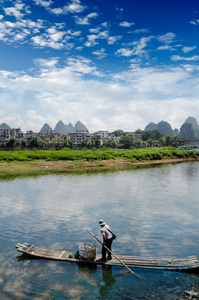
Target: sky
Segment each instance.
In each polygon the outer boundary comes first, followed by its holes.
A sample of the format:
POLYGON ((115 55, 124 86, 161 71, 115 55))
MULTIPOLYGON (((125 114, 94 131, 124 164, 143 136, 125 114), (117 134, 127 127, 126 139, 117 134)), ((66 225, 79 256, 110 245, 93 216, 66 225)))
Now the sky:
POLYGON ((145 126, 151 122, 158 123, 163 120, 169 123, 173 129, 179 129, 186 119, 191 116, 199 120, 199 0, 193 0, 97 0, 72 0, 68 1, 58 0, 0 0, 0 123, 6 123, 12 128, 20 128, 24 131, 31 130, 38 132, 46 122, 54 129, 55 125, 61 120, 67 125, 71 122, 74 126, 77 121, 81 121, 91 132, 102 130, 114 131, 120 129, 127 131, 144 130, 145 126))

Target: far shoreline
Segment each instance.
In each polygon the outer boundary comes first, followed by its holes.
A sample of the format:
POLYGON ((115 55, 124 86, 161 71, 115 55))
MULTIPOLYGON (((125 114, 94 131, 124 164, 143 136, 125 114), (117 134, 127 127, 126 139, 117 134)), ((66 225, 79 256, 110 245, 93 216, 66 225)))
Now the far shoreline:
POLYGON ((151 167, 159 165, 168 164, 173 164, 185 162, 190 162, 199 161, 199 157, 193 158, 172 158, 165 158, 157 160, 134 161, 121 159, 96 161, 54 161, 36 160, 29 162, 0 162, 0 176, 23 176, 52 174, 71 173, 79 173, 98 172, 123 170, 131 168, 147 167, 151 167))

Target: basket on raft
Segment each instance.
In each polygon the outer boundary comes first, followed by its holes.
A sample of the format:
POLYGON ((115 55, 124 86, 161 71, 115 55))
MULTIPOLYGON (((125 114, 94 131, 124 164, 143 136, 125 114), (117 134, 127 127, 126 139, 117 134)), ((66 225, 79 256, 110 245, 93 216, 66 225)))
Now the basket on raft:
POLYGON ((79 252, 79 258, 83 260, 94 260, 96 257, 96 245, 92 244, 94 243, 86 242, 81 242, 78 244, 79 252))

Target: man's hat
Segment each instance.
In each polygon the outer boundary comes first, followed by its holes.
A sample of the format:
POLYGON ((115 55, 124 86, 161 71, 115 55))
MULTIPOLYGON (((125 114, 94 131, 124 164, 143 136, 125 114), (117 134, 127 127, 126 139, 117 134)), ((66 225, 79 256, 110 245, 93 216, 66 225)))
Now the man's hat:
POLYGON ((99 223, 100 226, 104 226, 106 223, 105 224, 104 220, 100 220, 99 223))

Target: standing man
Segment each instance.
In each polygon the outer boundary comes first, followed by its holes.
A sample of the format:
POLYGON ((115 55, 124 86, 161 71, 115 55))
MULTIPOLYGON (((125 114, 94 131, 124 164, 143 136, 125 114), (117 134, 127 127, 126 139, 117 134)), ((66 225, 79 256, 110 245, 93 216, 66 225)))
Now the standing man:
MULTIPOLYGON (((101 228, 101 234, 103 238, 103 246, 104 245, 109 249, 111 250, 112 240, 113 242, 112 234, 110 228, 104 221, 105 220, 101 220, 100 219, 99 224, 101 228)), ((108 251, 108 260, 110 260, 112 259, 111 254, 104 246, 102 248, 102 258, 99 260, 106 261, 106 252, 108 251)))

